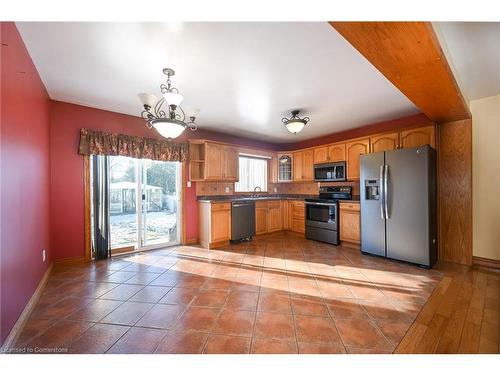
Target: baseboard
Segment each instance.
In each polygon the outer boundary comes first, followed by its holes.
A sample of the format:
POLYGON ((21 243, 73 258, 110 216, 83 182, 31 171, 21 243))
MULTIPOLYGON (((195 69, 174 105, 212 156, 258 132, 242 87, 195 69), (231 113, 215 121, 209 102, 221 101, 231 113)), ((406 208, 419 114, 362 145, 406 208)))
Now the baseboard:
POLYGON ((36 304, 42 293, 44 287, 48 280, 48 279, 53 266, 52 262, 45 272, 36 289, 17 320, 3 344, 1 348, 0 352, 12 347, 16 342, 19 335, 24 327, 36 304))
POLYGON ((492 268, 496 269, 500 269, 500 260, 485 258, 481 257, 473 256, 472 261, 473 265, 477 265, 479 266, 492 268))
POLYGON ((193 238, 189 239, 186 239, 185 244, 186 245, 195 245, 199 243, 198 240, 198 238, 193 238))
POLYGON ((57 265, 70 265, 81 264, 86 263, 86 260, 84 256, 83 257, 69 258, 55 260, 54 263, 57 265))
POLYGON ((346 241, 341 241, 341 246, 347 247, 360 250, 360 245, 361 244, 352 242, 346 241))

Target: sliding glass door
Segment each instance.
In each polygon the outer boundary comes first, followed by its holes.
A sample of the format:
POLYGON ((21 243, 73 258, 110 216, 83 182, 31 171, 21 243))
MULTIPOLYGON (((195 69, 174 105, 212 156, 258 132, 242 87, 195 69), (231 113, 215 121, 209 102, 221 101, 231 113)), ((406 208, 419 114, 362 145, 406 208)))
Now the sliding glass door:
POLYGON ((178 244, 180 236, 179 214, 180 210, 181 169, 179 162, 164 162, 118 156, 110 156, 109 161, 109 205, 110 239, 112 254, 129 251, 141 250, 178 244))
POLYGON ((145 247, 149 247, 161 244, 171 244, 179 242, 178 208, 180 201, 180 162, 166 162, 147 160, 143 160, 142 167, 142 206, 141 227, 141 246, 145 247))

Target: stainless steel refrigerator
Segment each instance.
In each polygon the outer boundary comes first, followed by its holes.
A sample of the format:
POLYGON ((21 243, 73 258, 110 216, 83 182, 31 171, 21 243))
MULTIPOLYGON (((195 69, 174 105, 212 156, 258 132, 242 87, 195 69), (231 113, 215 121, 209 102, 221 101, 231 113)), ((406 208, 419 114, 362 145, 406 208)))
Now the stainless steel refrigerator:
POLYGON ((403 149, 362 155, 360 165, 361 235, 361 252, 408 262, 431 268, 437 258, 436 157, 436 151, 428 145, 414 148, 403 149))

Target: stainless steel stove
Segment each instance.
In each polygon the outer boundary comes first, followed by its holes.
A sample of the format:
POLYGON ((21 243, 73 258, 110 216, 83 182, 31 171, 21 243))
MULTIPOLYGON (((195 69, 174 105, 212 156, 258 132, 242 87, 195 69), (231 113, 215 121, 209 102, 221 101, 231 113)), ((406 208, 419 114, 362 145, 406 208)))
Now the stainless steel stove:
POLYGON ((340 244, 339 222, 338 205, 339 200, 352 200, 352 186, 325 186, 320 188, 318 199, 305 199, 305 234, 306 238, 336 245, 340 244))

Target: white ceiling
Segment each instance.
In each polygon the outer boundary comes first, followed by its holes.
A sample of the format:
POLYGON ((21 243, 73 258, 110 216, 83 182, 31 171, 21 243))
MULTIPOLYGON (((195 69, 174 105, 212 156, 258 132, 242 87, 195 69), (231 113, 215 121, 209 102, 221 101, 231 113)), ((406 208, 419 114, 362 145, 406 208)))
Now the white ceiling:
POLYGON ((473 100, 489 96, 500 95, 500 22, 439 22, 433 24, 443 49, 463 93, 468 100, 473 100))
POLYGON ((138 116, 142 109, 136 93, 149 92, 159 95, 159 86, 164 80, 162 68, 171 67, 177 70, 173 82, 185 98, 184 107, 195 106, 201 109, 197 122, 199 127, 274 142, 288 142, 308 139, 367 124, 418 113, 418 109, 369 63, 326 22, 306 23, 22 23, 17 25, 31 56, 52 99, 138 116), (296 108, 303 108, 312 121, 298 136, 291 135, 281 124, 281 117, 296 108))

